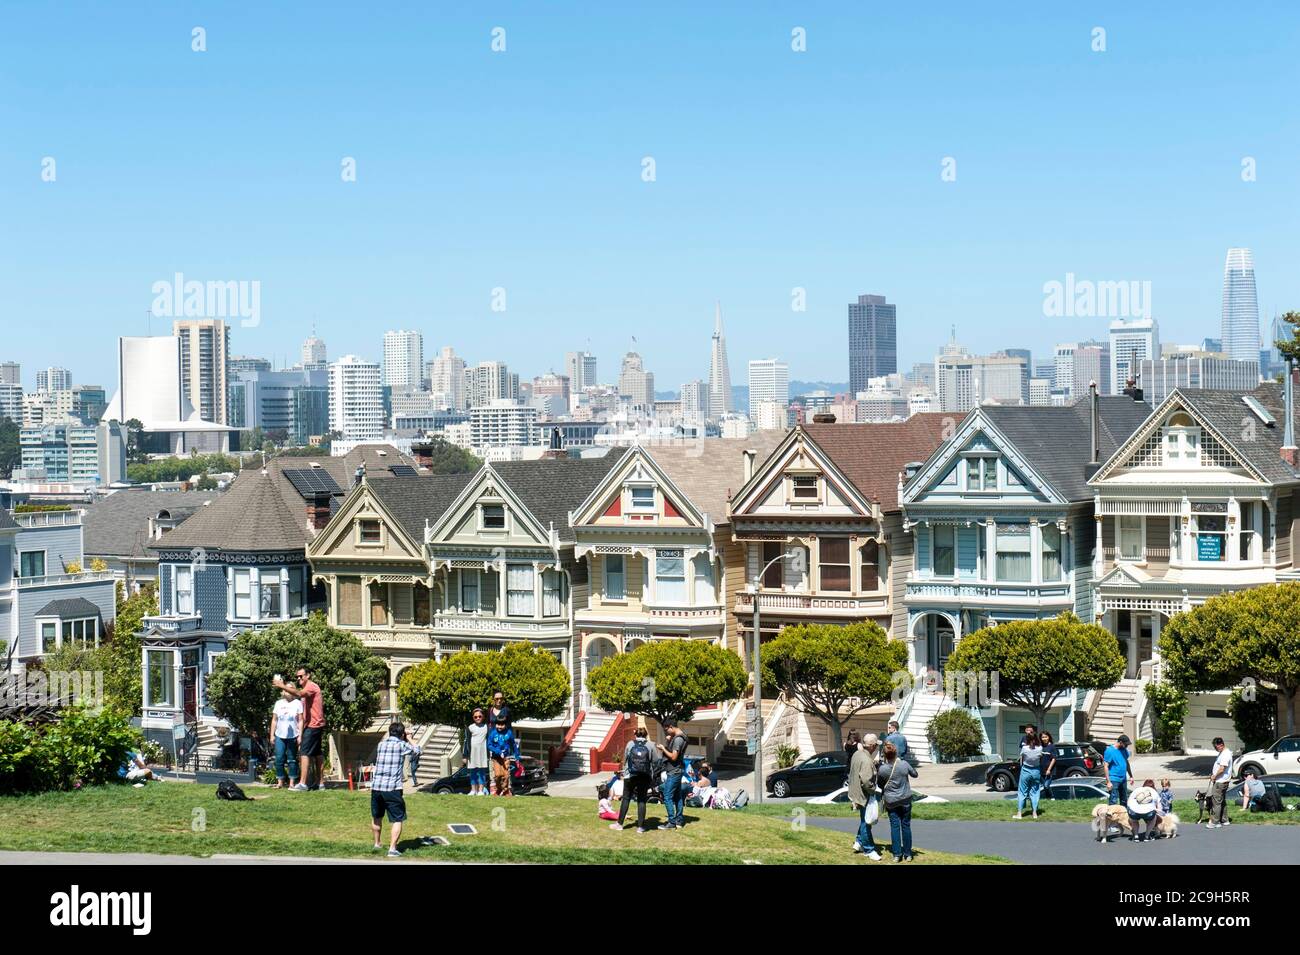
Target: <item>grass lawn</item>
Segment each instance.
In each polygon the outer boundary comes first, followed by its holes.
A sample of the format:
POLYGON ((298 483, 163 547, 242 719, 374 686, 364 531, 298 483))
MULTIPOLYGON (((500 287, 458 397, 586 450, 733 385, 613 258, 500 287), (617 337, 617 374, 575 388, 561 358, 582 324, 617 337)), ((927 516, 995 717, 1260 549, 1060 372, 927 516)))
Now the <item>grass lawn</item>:
MULTIPOLYGON (((214 787, 164 781, 138 790, 123 784, 0 800, 0 849, 40 851, 146 852, 203 856, 222 854, 370 857, 369 793, 340 790, 306 793, 247 787, 255 802, 217 801, 214 787), (195 832, 194 819, 201 818, 204 826, 195 832)), ((407 794, 408 817, 401 846, 409 859, 551 863, 658 863, 873 864, 850 852, 845 834, 792 823, 764 812, 687 810, 687 826, 683 831, 615 832, 596 816, 594 801, 534 796, 503 799, 407 794), (452 822, 471 822, 479 834, 453 837, 445 827, 452 822), (452 843, 445 847, 418 847, 419 836, 445 835, 452 843)), ((998 863, 1006 860, 924 851, 917 850, 918 864, 998 863)), ((650 818, 662 818, 662 808, 653 807, 650 818)))
MULTIPOLYGON (((958 820, 1004 822, 1014 822, 1015 800, 992 799, 920 804, 913 806, 913 818, 927 820, 958 820)), ((1064 821, 1079 822, 1089 820, 1095 803, 1083 800, 1041 801, 1039 813, 1040 821, 1064 821)), ((853 816, 857 811, 847 804, 766 804, 760 807, 750 806, 759 814, 779 818, 789 818, 793 808, 805 809, 809 816, 853 816)), ((1229 818, 1234 823, 1277 825, 1300 825, 1300 812, 1266 813, 1246 813, 1241 811, 1240 802, 1229 805, 1229 818)), ((1196 800, 1175 800, 1174 809, 1184 825, 1193 824, 1198 816, 1196 800)))

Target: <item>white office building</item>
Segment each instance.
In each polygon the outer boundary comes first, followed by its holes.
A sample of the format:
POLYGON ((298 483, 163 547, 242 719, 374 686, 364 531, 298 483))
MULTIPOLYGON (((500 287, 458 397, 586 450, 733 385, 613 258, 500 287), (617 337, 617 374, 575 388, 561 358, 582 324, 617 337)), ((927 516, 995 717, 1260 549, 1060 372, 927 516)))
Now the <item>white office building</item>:
POLYGON ((511 373, 504 362, 487 361, 465 369, 464 376, 464 390, 466 407, 471 408, 489 404, 495 401, 505 399, 517 401, 519 394, 519 379, 517 374, 511 373))
POLYGON ((424 364, 423 357, 423 337, 418 331, 386 331, 383 341, 383 385, 390 387, 394 392, 419 390, 422 386, 424 364))
MULTIPOLYGON (((360 443, 382 440, 384 428, 384 415, 380 366, 354 355, 348 355, 329 364, 329 419, 331 431, 339 433, 344 446, 350 447, 360 443)), ((334 453, 344 453, 334 447, 334 453)))
POLYGON ((980 404, 1028 404, 1028 362, 1023 355, 996 354, 988 356, 972 356, 965 347, 951 340, 935 360, 935 378, 939 412, 965 412, 980 404))
POLYGON ((466 407, 465 384, 466 377, 465 373, 466 365, 464 359, 456 355, 453 347, 444 346, 438 356, 428 363, 427 374, 430 389, 442 406, 460 411, 466 407))
POLYGON ((303 342, 301 349, 301 363, 306 370, 323 370, 327 363, 327 354, 326 343, 314 334, 303 342))
POLYGON ((760 405, 765 402, 776 402, 784 406, 789 404, 789 369, 787 363, 774 358, 748 361, 749 416, 757 420, 757 412, 760 405))
POLYGON ((1111 364, 1110 375, 1110 394, 1122 394, 1128 378, 1135 375, 1140 362, 1159 357, 1161 353, 1158 324, 1153 318, 1128 320, 1120 319, 1111 322, 1109 331, 1111 364))
POLYGON ((173 332, 180 344, 181 377, 184 397, 190 402, 202 420, 220 424, 228 424, 228 393, 230 381, 229 362, 229 328, 223 319, 181 319, 174 321, 173 332))
POLYGON ((527 447, 539 444, 538 409, 507 399, 495 399, 485 404, 469 409, 469 440, 472 448, 494 448, 527 447))
POLYGON ((193 341, 188 345, 192 361, 186 367, 182 357, 187 347, 182 335, 123 337, 119 339, 117 389, 101 417, 103 422, 139 420, 143 426, 140 441, 142 450, 151 454, 187 454, 193 451, 207 453, 228 451, 233 428, 203 417, 190 400, 191 389, 202 391, 201 378, 186 377, 186 372, 194 373, 196 367, 193 341))
POLYGON ((36 379, 36 392, 69 391, 72 387, 72 374, 67 368, 50 367, 38 371, 36 379))
POLYGON ((1241 361, 1258 360, 1260 350, 1258 305, 1252 251, 1248 248, 1230 248, 1225 259, 1221 322, 1221 350, 1231 358, 1241 361))

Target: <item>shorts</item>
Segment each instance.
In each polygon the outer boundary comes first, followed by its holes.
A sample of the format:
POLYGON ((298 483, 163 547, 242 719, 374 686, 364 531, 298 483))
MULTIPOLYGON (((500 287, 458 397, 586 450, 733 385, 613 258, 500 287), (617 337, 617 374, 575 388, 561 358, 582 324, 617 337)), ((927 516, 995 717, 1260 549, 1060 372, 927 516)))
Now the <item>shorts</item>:
POLYGON ((321 744, 324 731, 324 727, 314 728, 309 727, 304 729, 299 750, 299 757, 317 757, 322 755, 321 744))
POLYGON ((378 819, 386 812, 389 823, 400 823, 406 819, 406 806, 402 793, 398 791, 371 791, 371 813, 372 819, 378 819))

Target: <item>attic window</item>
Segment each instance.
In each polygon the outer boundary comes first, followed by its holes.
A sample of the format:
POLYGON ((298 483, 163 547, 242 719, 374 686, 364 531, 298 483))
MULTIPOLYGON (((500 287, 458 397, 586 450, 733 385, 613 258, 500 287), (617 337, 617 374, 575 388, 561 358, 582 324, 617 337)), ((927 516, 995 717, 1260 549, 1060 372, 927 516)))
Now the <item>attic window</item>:
POLYGON ((374 519, 363 519, 358 521, 359 529, 359 542, 363 544, 377 544, 382 543, 382 533, 380 520, 374 519))
POLYGON ((504 505, 494 504, 484 504, 481 509, 482 528, 486 529, 501 530, 505 529, 505 516, 504 505))
POLYGON ((653 510, 655 505, 655 496, 654 487, 630 487, 630 497, 631 507, 636 510, 653 510))
POLYGON ((1163 432, 1163 462, 1166 467, 1176 468, 1199 467, 1200 461, 1201 430, 1187 413, 1179 411, 1172 414, 1167 420, 1163 432))
POLYGON ((818 485, 816 476, 793 476, 792 481, 792 496, 798 500, 816 500, 818 496, 818 485))

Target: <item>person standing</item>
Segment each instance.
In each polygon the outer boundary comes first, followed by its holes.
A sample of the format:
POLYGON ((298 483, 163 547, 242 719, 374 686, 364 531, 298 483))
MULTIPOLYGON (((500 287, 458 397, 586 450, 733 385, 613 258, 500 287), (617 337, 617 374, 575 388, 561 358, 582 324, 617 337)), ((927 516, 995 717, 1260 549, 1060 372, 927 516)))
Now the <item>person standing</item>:
POLYGON ((899 759, 908 760, 910 753, 906 737, 901 732, 899 724, 896 720, 890 720, 887 725, 887 733, 884 739, 884 743, 894 745, 898 753, 899 759))
POLYGON ((391 828, 388 857, 400 857, 401 851, 397 848, 406 815, 406 807, 402 793, 403 769, 407 758, 420 752, 419 748, 410 743, 404 725, 394 721, 389 728, 389 734, 378 745, 371 782, 371 820, 375 852, 382 849, 381 841, 383 817, 386 812, 391 828))
POLYGON ((1106 787, 1109 793, 1108 804, 1126 806, 1128 799, 1128 787, 1132 777, 1127 747, 1131 744, 1127 735, 1120 735, 1115 744, 1106 748, 1103 758, 1107 776, 1106 787))
POLYGON ((471 785, 470 796, 488 795, 488 778, 490 763, 487 741, 490 728, 487 723, 485 711, 480 706, 473 711, 471 723, 466 728, 462 753, 462 759, 467 768, 471 785))
POLYGON ((663 777, 661 787, 665 808, 668 818, 663 828, 670 829, 684 828, 684 801, 681 787, 684 773, 685 753, 688 743, 685 735, 674 721, 670 720, 663 724, 668 744, 657 744, 657 748, 661 754, 664 762, 663 777))
POLYGON ((1211 743, 1217 754, 1213 764, 1210 779, 1210 814, 1206 829, 1214 829, 1229 825, 1226 794, 1231 780, 1232 766, 1232 751, 1226 747, 1223 737, 1215 737, 1211 743))
POLYGON ((1042 785, 1047 787, 1055 774, 1055 768, 1059 752, 1050 732, 1044 730, 1039 736, 1043 752, 1042 757, 1042 785))
POLYGON ((648 743, 648 734, 645 727, 638 727, 624 750, 621 803, 616 822, 611 822, 610 829, 622 830, 631 801, 635 797, 637 804, 637 833, 644 833, 646 804, 652 781, 653 754, 648 743))
POLYGON ((498 715, 495 725, 489 730, 486 743, 490 760, 492 792, 495 796, 512 796, 512 787, 511 783, 514 765, 520 759, 520 751, 518 741, 509 725, 498 715))
POLYGON ((1020 764, 1018 789, 1017 810, 1014 819, 1022 819, 1024 805, 1027 800, 1031 803, 1033 818, 1038 818, 1038 807, 1042 784, 1042 768, 1043 748, 1035 730, 1031 729, 1026 734, 1025 741, 1021 747, 1019 760, 1020 764))
POLYGON ((278 679, 273 680, 273 685, 297 698, 303 705, 306 723, 299 747, 299 755, 301 767, 301 781, 293 788, 296 792, 323 788, 323 738, 326 726, 323 709, 323 699, 320 687, 312 680, 312 674, 308 667, 300 666, 296 674, 298 684, 297 688, 278 679))
POLYGON ((859 811, 859 825, 852 851, 865 853, 871 861, 881 861, 881 856, 874 841, 871 827, 876 819, 868 819, 869 812, 878 817, 879 807, 876 783, 877 769, 875 755, 878 748, 878 739, 875 734, 868 734, 850 758, 848 770, 848 798, 859 811))
POLYGON ((491 727, 503 722, 507 729, 513 729, 512 714, 510 708, 506 703, 503 691, 499 690, 494 691, 487 715, 487 722, 491 727))
POLYGON ((298 745, 303 729, 303 703, 287 691, 282 691, 280 700, 275 703, 270 729, 271 736, 274 741, 274 765, 277 781, 276 788, 289 788, 297 785, 299 778, 299 758, 298 745))
POLYGON ((912 792, 909 779, 918 777, 917 770, 907 762, 899 758, 896 746, 886 743, 883 748, 884 762, 878 769, 877 782, 882 793, 881 797, 890 820, 891 848, 895 862, 912 861, 911 818, 912 792))

